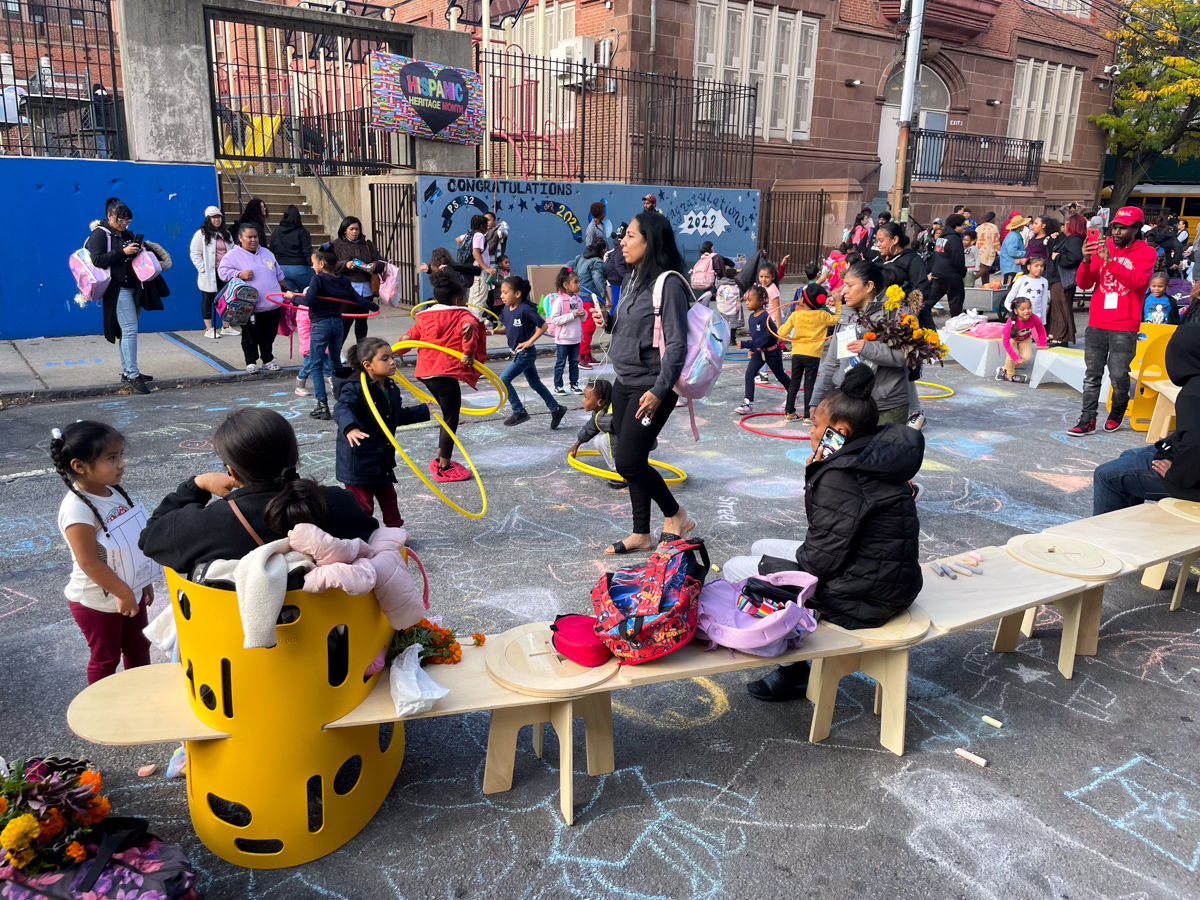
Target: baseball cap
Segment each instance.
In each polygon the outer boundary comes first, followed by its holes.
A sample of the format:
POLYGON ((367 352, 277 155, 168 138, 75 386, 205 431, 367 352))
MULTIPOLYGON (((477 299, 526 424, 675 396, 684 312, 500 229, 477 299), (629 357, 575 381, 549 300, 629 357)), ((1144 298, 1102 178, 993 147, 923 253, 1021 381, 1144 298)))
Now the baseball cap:
POLYGON ((656 200, 655 195, 651 193, 646 195, 641 199, 645 200, 649 199, 652 200, 656 200))
POLYGON ((1113 218, 1111 223, 1128 226, 1142 223, 1144 220, 1144 214, 1142 209, 1137 207, 1121 207, 1113 218))
POLYGON ((218 215, 223 216, 223 212, 219 207, 215 206, 208 206, 205 211, 205 217, 207 218, 218 215))

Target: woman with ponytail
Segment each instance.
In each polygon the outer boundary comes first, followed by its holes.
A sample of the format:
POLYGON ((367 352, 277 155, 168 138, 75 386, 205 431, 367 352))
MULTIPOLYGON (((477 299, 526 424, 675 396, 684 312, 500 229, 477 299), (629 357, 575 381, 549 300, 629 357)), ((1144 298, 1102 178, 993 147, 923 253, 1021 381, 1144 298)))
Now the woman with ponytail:
POLYGON ((188 578, 196 565, 216 559, 239 559, 263 543, 283 538, 296 524, 311 523, 337 538, 368 540, 379 524, 362 510, 353 495, 341 488, 321 486, 298 475, 299 450, 294 431, 288 421, 272 410, 244 407, 230 413, 213 434, 213 444, 225 471, 204 473, 184 482, 158 505, 142 533, 138 545, 148 557, 188 578))
MULTIPOLYGON (((806 462, 805 507, 808 526, 804 541, 767 539, 754 542, 750 555, 732 558, 723 566, 723 577, 732 582, 782 571, 805 571, 818 578, 818 587, 808 604, 823 619, 849 629, 878 627, 909 606, 921 590, 922 576, 918 560, 920 531, 911 479, 921 467, 925 442, 920 432, 899 423, 878 425, 879 411, 874 396, 875 374, 866 364, 849 369, 837 390, 824 399, 814 412, 811 433, 813 453, 806 462)), ((755 698, 770 701, 797 699, 805 695, 809 671, 808 663, 784 666, 746 687, 755 698)))
POLYGON ((147 608, 154 601, 153 585, 144 587, 139 596, 108 563, 106 550, 99 544, 99 534, 109 535, 109 525, 136 506, 120 484, 125 466, 123 458, 124 438, 114 427, 96 421, 79 421, 52 433, 50 456, 68 491, 60 506, 57 523, 71 550, 72 567, 65 593, 71 613, 88 643, 90 654, 87 675, 89 684, 114 673, 123 655, 125 669, 150 664, 149 643, 142 631, 147 625, 147 608))

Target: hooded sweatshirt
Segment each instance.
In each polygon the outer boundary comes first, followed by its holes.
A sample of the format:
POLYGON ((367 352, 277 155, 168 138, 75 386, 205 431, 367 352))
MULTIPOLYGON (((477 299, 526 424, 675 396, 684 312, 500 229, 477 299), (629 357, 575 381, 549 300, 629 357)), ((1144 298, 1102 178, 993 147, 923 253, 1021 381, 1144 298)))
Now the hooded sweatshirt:
MULTIPOLYGON (((860 322, 859 310, 844 305, 834 330, 834 338, 827 349, 820 368, 810 405, 815 408, 822 399, 840 386, 848 370, 857 364, 864 363, 875 369, 875 384, 872 394, 882 412, 906 405, 910 400, 905 355, 879 342, 871 341, 865 343, 859 355, 839 358, 837 354, 839 335, 849 329, 853 334, 851 340, 859 340, 869 329, 860 322)), ((885 296, 881 293, 867 305, 866 314, 872 317, 882 312, 885 296)))
POLYGON ((1139 330, 1145 297, 1156 259, 1156 251, 1143 240, 1135 239, 1127 248, 1119 249, 1110 237, 1106 242, 1110 259, 1107 263, 1097 254, 1090 256, 1077 270, 1077 286, 1085 290, 1096 287, 1089 305, 1089 326, 1110 330, 1135 332, 1139 330))
POLYGON ((851 629, 878 627, 909 606, 921 591, 923 580, 918 559, 920 528, 910 480, 916 475, 923 462, 924 438, 918 430, 890 423, 869 434, 853 438, 828 458, 807 465, 805 500, 808 531, 794 561, 765 557, 760 564, 760 574, 799 569, 818 577, 817 590, 808 604, 832 623, 851 629))
POLYGON ((884 261, 883 266, 889 269, 898 270, 898 285, 907 293, 914 289, 928 290, 927 268, 920 254, 910 247, 905 247, 899 254, 884 261))
POLYGON ((1171 459, 1171 466, 1164 479, 1172 496, 1191 501, 1200 501, 1200 322, 1177 327, 1169 342, 1165 354, 1166 370, 1172 382, 1181 388, 1175 403, 1176 429, 1156 444, 1155 459, 1171 459))
POLYGON ((932 259, 932 273, 935 278, 954 280, 964 278, 967 270, 965 259, 965 254, 961 234, 948 228, 936 242, 932 259))
POLYGON ((289 223, 282 223, 273 230, 270 241, 270 249, 279 264, 289 266, 310 266, 313 251, 310 233, 301 225, 293 225, 289 223))

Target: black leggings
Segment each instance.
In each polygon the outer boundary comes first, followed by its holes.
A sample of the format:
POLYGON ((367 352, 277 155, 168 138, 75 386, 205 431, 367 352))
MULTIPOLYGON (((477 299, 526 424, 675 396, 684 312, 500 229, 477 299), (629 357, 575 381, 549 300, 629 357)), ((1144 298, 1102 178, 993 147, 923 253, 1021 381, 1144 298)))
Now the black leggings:
POLYGON ((665 518, 678 514, 679 506, 658 470, 649 464, 648 459, 652 446, 676 406, 677 396, 673 391, 667 393, 654 412, 649 425, 643 425, 637 414, 640 399, 647 389, 628 386, 617 378, 612 390, 612 421, 618 444, 614 464, 617 472, 628 482, 632 508, 634 534, 650 534, 651 499, 659 507, 665 518))
POLYGON ((225 280, 218 278, 216 284, 216 290, 211 292, 207 291, 201 291, 202 299, 202 318, 207 321, 213 320, 213 307, 217 297, 227 284, 225 280))
MULTIPOLYGON (((439 405, 442 417, 451 430, 456 433, 459 423, 462 398, 460 382, 455 378, 447 376, 436 376, 420 379, 427 388, 439 405)), ((449 433, 444 429, 440 429, 439 446, 439 459, 450 460, 455 446, 449 433)))
POLYGON ((810 400, 819 371, 821 358, 792 353, 791 381, 787 390, 785 412, 794 414, 796 410, 796 396, 801 384, 801 371, 802 373, 804 410, 803 415, 807 419, 810 415, 810 400))
POLYGON ((353 317, 342 315, 342 329, 343 333, 342 346, 344 348, 345 341, 353 331, 356 344, 368 335, 368 320, 364 317, 353 317))
POLYGON ((255 364, 260 357, 263 364, 273 361, 273 342, 277 333, 282 311, 280 308, 257 313, 241 329, 241 345, 246 365, 255 364))
POLYGON ((750 358, 745 377, 745 398, 753 402, 755 394, 755 378, 759 371, 765 366, 769 367, 784 388, 790 390, 791 381, 783 368, 782 351, 778 344, 774 349, 762 351, 756 350, 749 350, 750 358))

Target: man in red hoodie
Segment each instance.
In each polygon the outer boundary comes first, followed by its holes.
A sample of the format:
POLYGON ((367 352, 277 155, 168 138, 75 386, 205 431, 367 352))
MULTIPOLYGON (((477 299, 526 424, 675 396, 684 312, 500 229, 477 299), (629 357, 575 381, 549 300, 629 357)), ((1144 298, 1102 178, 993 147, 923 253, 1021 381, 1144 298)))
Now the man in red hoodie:
POLYGON ((1086 371, 1083 387, 1082 413, 1079 422, 1067 432, 1078 436, 1094 433, 1102 378, 1107 365, 1112 387, 1112 406, 1104 426, 1105 432, 1113 432, 1121 426, 1129 399, 1130 365, 1134 357, 1145 295, 1154 267, 1157 252, 1139 237, 1144 211, 1135 207, 1122 207, 1112 219, 1112 237, 1092 240, 1083 247, 1083 260, 1077 271, 1077 285, 1083 289, 1094 288, 1089 307, 1089 323, 1086 330, 1084 352, 1086 371))

